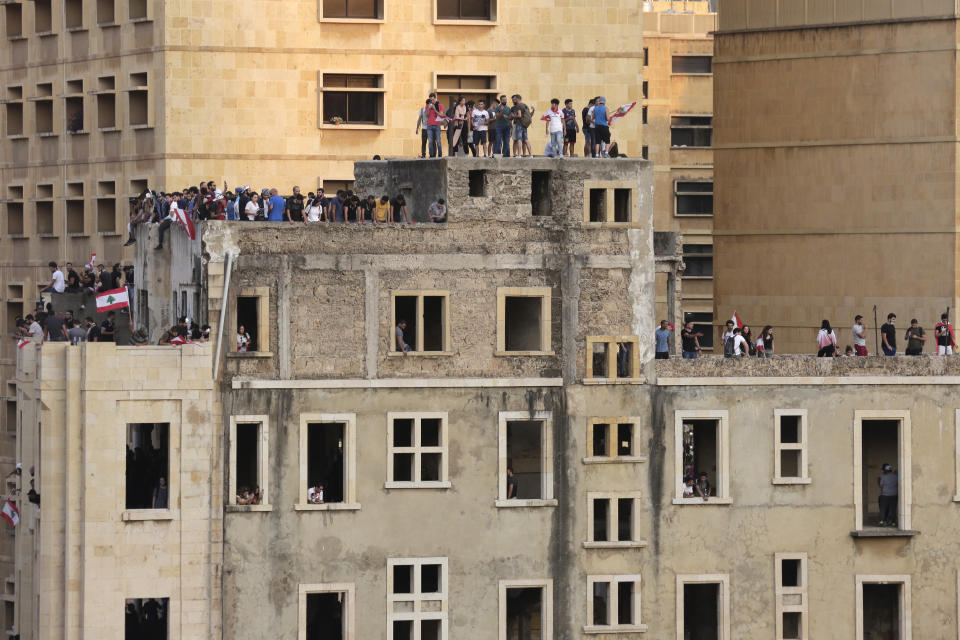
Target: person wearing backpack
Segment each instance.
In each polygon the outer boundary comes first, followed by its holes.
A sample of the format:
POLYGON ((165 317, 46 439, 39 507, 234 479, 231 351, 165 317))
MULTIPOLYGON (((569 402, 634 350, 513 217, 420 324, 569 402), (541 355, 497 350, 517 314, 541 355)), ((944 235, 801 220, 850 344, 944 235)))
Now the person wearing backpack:
POLYGON ((535 109, 528 107, 523 101, 519 94, 512 95, 513 107, 511 111, 511 117, 514 123, 513 132, 514 141, 513 144, 513 155, 516 157, 532 157, 532 149, 528 139, 528 134, 527 130, 531 123, 535 109))
POLYGON ((730 336, 725 339, 724 344, 724 358, 734 358, 745 357, 749 351, 749 346, 742 334, 741 328, 736 327, 730 336))
POLYGON ((828 320, 824 319, 820 330, 817 337, 818 349, 817 357, 833 357, 836 353, 837 340, 835 335, 828 320))

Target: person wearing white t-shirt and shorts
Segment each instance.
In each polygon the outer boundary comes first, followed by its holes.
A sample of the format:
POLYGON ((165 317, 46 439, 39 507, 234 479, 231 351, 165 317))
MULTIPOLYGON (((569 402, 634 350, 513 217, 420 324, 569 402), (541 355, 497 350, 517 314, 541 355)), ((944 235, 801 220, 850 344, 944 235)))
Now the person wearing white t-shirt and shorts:
POLYGON ((478 148, 484 157, 491 156, 490 152, 492 143, 488 138, 488 127, 489 117, 484 100, 478 100, 475 107, 470 113, 473 139, 471 139, 475 157, 477 153, 478 148))
POLYGON ((560 101, 555 98, 551 100, 551 107, 543 118, 548 120, 547 125, 547 133, 550 137, 550 141, 548 145, 548 150, 553 152, 547 154, 553 157, 558 157, 562 156, 563 150, 564 118, 562 111, 560 109, 560 101))
POLYGON ((65 278, 63 273, 59 269, 56 262, 52 261, 47 264, 51 271, 51 281, 45 288, 43 284, 39 285, 41 289, 41 293, 46 293, 50 292, 63 293, 65 290, 65 278))

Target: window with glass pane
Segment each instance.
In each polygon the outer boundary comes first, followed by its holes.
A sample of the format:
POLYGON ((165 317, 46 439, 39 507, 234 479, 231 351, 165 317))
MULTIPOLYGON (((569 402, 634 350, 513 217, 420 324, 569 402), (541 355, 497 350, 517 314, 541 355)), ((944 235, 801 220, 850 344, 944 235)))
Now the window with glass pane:
POLYGON ((671 120, 671 146, 678 147, 710 147, 712 139, 712 116, 673 116, 671 120))
POLYGON ((495 4, 496 0, 437 0, 437 19, 444 20, 491 20, 495 19, 495 4))
POLYGON ((469 101, 477 102, 482 99, 488 107, 496 101, 496 76, 473 76, 437 75, 437 86, 438 98, 442 105, 453 105, 458 98, 462 97, 469 101))
POLYGON ((337 117, 342 124, 364 124, 383 125, 383 76, 376 75, 323 74, 322 102, 323 120, 326 123, 336 122, 337 117))
POLYGON ((323 17, 327 19, 333 18, 356 19, 383 19, 382 4, 382 0, 323 0, 323 17))
POLYGON ((677 181, 675 185, 676 207, 676 215, 713 215, 713 182, 701 181, 677 181))

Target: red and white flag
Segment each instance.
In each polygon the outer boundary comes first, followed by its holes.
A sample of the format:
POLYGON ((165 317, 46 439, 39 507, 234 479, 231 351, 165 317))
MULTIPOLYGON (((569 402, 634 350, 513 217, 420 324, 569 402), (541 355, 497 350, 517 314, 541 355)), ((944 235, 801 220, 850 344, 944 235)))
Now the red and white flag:
POLYGON ((199 343, 190 341, 186 338, 182 336, 178 335, 171 339, 169 344, 174 345, 195 345, 199 343))
POLYGON ((12 499, 8 499, 5 503, 0 514, 11 526, 16 527, 20 520, 19 512, 12 499))
POLYGON ((186 212, 182 210, 174 203, 171 208, 171 212, 176 220, 183 226, 188 236, 191 240, 195 239, 195 230, 192 219, 186 212))
POLYGON ((610 121, 620 118, 624 117, 626 115, 636 106, 637 102, 633 102, 621 106, 609 116, 610 121))
POLYGON ((29 344, 30 344, 30 340, 28 338, 22 337, 18 339, 18 349, 21 349, 25 347, 29 344))
POLYGON ((96 299, 97 312, 100 313, 121 308, 129 307, 128 293, 126 287, 110 290, 97 294, 96 299))
POLYGON ((91 255, 90 260, 87 265, 92 272, 95 268, 95 266, 96 254, 94 253, 92 254, 91 255))
POLYGON ((741 328, 744 326, 736 311, 734 311, 731 321, 733 322, 736 328, 741 328))

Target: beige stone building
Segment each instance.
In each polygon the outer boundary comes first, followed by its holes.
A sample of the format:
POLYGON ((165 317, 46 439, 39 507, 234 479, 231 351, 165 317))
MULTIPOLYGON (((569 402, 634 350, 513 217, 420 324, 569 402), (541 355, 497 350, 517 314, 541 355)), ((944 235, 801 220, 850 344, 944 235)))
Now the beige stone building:
MULTIPOLYGON (((716 28, 717 16, 713 3, 705 0, 671 2, 659 1, 645 5, 643 38, 644 68, 642 89, 643 157, 653 161, 655 178, 654 226, 657 231, 673 231, 682 233, 681 255, 685 266, 680 297, 684 318, 695 322, 704 337, 701 341, 703 347, 713 346, 713 253, 712 230, 713 202, 713 162, 711 144, 713 105, 713 82, 712 78, 713 32, 716 28)), ((666 277, 658 275, 657 292, 658 317, 667 317, 668 293, 666 277)))
MULTIPOLYGON (((957 309, 957 147, 956 34, 960 10, 954 0, 914 2, 845 0, 809 1, 724 0, 722 7, 714 61, 716 115, 714 144, 717 204, 714 229, 716 318, 729 318, 734 310, 754 327, 769 323, 777 328, 777 348, 782 352, 814 352, 816 331, 824 317, 840 328, 841 345, 851 343, 850 330, 855 314, 865 315, 872 335, 874 304, 881 324, 889 312, 897 314, 901 330, 915 317, 929 331, 946 308, 957 309)), ((871 336, 869 351, 877 351, 871 336)))

